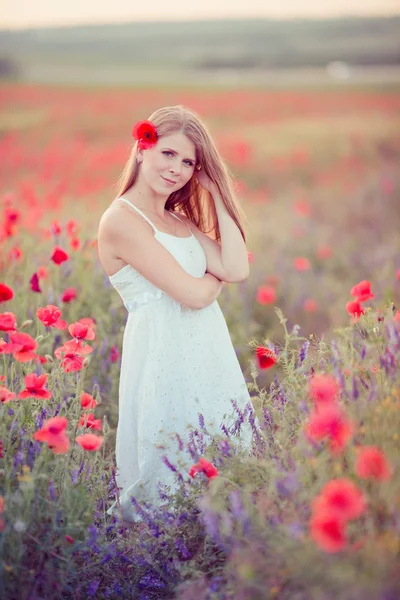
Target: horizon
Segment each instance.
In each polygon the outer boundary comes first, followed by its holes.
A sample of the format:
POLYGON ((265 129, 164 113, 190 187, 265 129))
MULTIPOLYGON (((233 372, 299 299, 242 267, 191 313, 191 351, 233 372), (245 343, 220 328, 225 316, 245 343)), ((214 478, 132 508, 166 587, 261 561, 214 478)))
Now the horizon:
POLYGON ((7 9, 7 14, 0 15, 0 29, 10 31, 81 26, 114 25, 133 23, 167 23, 233 20, 252 20, 256 19, 269 20, 321 20, 339 18, 367 18, 400 16, 400 8, 398 0, 365 0, 360 8, 358 0, 328 0, 325 5, 316 7, 312 0, 287 0, 279 6, 266 6, 263 0, 248 0, 245 6, 237 0, 232 0, 227 8, 224 0, 203 0, 201 6, 187 5, 186 0, 171 0, 167 11, 163 0, 148 0, 145 6, 132 8, 130 0, 114 0, 112 4, 99 2, 99 0, 88 0, 82 5, 80 0, 69 0, 68 5, 56 5, 53 0, 43 0, 39 3, 27 5, 26 0, 15 0, 7 9))

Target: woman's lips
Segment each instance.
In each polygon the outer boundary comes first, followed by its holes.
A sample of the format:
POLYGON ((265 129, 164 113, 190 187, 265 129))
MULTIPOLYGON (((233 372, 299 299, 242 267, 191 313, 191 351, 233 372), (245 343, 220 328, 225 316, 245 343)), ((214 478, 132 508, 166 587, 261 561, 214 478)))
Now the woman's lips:
POLYGON ((164 180, 165 181, 171 185, 174 185, 178 182, 170 180, 162 176, 162 177, 164 180))

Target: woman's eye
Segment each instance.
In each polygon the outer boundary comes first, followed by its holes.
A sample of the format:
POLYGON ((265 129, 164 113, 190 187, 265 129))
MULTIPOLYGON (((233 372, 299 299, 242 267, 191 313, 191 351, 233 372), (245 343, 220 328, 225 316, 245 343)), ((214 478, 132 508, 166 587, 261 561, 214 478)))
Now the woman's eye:
MULTIPOLYGON (((173 153, 169 151, 163 151, 163 154, 168 155, 173 155, 173 153)), ((191 166, 195 166, 193 165, 195 164, 190 161, 186 161, 186 163, 187 165, 193 167, 191 166)))

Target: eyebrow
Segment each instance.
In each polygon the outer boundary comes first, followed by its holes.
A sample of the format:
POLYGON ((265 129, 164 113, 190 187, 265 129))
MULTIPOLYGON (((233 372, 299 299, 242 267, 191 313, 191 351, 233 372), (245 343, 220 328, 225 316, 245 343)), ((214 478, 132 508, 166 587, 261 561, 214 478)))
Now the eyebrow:
MULTIPOLYGON (((170 151, 175 154, 178 154, 174 149, 167 147, 163 149, 166 150, 170 151)), ((188 157, 184 160, 189 160, 195 163, 196 161, 196 159, 190 158, 188 157)))

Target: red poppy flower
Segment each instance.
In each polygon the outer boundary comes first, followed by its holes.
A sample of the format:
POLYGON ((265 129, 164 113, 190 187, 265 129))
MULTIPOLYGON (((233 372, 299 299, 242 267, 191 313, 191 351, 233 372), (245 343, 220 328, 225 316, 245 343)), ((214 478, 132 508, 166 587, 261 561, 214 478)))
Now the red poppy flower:
POLYGON ((308 312, 315 312, 318 308, 318 303, 313 299, 306 299, 303 305, 305 311, 308 312))
POLYGON ((346 307, 346 311, 352 316, 353 320, 357 320, 365 313, 364 308, 363 308, 358 300, 354 300, 356 301, 351 301, 347 302, 346 307))
POLYGON ((101 419, 95 419, 94 417, 94 413, 88 413, 90 414, 85 414, 81 416, 80 421, 79 419, 77 427, 84 427, 92 429, 96 429, 101 431, 102 426, 101 423, 101 419))
POLYGON ((258 303, 263 305, 275 303, 277 297, 275 288, 271 286, 262 285, 258 287, 256 298, 258 303))
POLYGON ((199 463, 191 467, 189 471, 189 476, 194 477, 198 472, 202 472, 210 479, 217 477, 219 473, 216 467, 211 463, 204 458, 200 458, 199 463))
POLYGON ((134 139, 138 140, 138 147, 142 149, 148 149, 153 147, 157 142, 157 131, 153 123, 148 120, 143 120, 138 122, 133 126, 132 131, 132 135, 134 139))
POLYGON ((39 277, 37 273, 34 273, 31 278, 30 281, 30 286, 32 291, 39 293, 42 291, 39 285, 39 277))
POLYGON ((91 340, 95 339, 95 334, 93 330, 87 325, 85 325, 79 322, 69 325, 68 330, 71 335, 72 336, 77 339, 84 339, 91 340))
POLYGON ((53 250, 52 257, 51 255, 51 259, 56 265, 60 265, 63 262, 68 261, 69 257, 68 253, 58 246, 56 246, 53 250))
POLYGON ((327 374, 315 374, 310 381, 309 388, 309 392, 310 398, 318 405, 330 403, 335 401, 338 399, 339 391, 339 385, 337 379, 333 375, 327 374))
POLYGON ((46 266, 42 266, 37 269, 37 275, 38 279, 47 279, 49 276, 48 270, 46 266))
POLYGON ((84 409, 91 409, 96 407, 97 406, 97 402, 93 397, 93 396, 88 393, 83 392, 85 393, 82 393, 80 399, 81 407, 84 409))
POLYGON ((47 382, 47 374, 45 373, 39 376, 34 373, 30 373, 24 378, 26 389, 19 393, 18 396, 19 399, 23 399, 31 397, 42 399, 50 399, 52 395, 51 392, 45 389, 45 386, 47 382))
POLYGON ((36 440, 47 443, 49 448, 53 451, 54 454, 62 454, 67 452, 70 442, 65 430, 68 425, 68 418, 56 416, 45 421, 41 429, 34 433, 33 436, 36 440))
POLYGON ((81 242, 79 238, 77 237, 73 237, 75 238, 71 238, 69 244, 71 249, 77 251, 75 250, 79 250, 81 246, 81 242))
POLYGON ((341 550, 347 545, 347 539, 345 529, 345 521, 336 514, 329 511, 320 511, 313 514, 310 521, 310 535, 314 542, 324 551, 333 553, 341 550))
POLYGON ((4 302, 9 300, 13 298, 14 294, 12 289, 4 283, 0 283, 0 302, 4 302))
POLYGON ((68 236, 73 237, 74 237, 77 232, 78 232, 79 228, 77 221, 73 219, 70 219, 66 224, 66 232, 68 236))
POLYGON ((270 368, 275 365, 277 361, 277 357, 273 351, 268 348, 259 345, 256 349, 256 357, 258 365, 260 369, 266 369, 270 368))
POLYGON ((87 433, 89 434, 84 434, 76 437, 75 441, 85 450, 90 451, 95 451, 99 449, 102 445, 104 438, 103 436, 96 436, 98 435, 87 433))
POLYGON ((65 289, 62 295, 61 300, 63 302, 68 303, 72 300, 76 299, 77 295, 76 289, 72 287, 70 288, 65 289))
POLYGON ((82 369, 85 356, 93 351, 92 347, 88 345, 84 346, 81 341, 75 340, 71 340, 55 350, 55 356, 61 361, 60 365, 66 373, 74 371, 78 371, 82 369))
POLYGON ((306 200, 300 199, 294 204, 294 211, 302 215, 309 215, 311 212, 311 207, 310 203, 306 200))
POLYGON ((54 235, 58 235, 60 234, 62 230, 60 222, 57 220, 55 220, 50 226, 50 230, 54 235))
POLYGON ((0 402, 2 403, 6 403, 16 398, 16 394, 7 389, 6 387, 0 386, 0 402))
POLYGON ((357 301, 361 303, 366 301, 375 297, 375 296, 370 289, 371 285, 371 281, 364 280, 353 286, 350 292, 352 296, 356 298, 357 301))
POLYGON ((385 455, 378 447, 372 446, 364 446, 358 450, 358 454, 356 459, 355 470, 357 476, 363 479, 374 479, 378 481, 383 481, 388 480, 391 476, 391 472, 389 464, 385 455))
POLYGON ((37 309, 36 314, 39 319, 42 323, 48 327, 51 327, 62 330, 67 327, 68 323, 60 318, 62 311, 57 306, 53 305, 48 305, 44 307, 37 309))
POLYGON ((11 261, 13 260, 18 261, 22 259, 23 254, 22 250, 18 247, 14 247, 9 250, 7 258, 11 261))
POLYGON ((353 433, 353 426, 339 406, 330 403, 326 405, 322 405, 310 415, 308 423, 306 426, 306 433, 310 439, 318 441, 328 438, 329 446, 330 451, 334 454, 338 454, 343 451, 345 446, 350 439, 353 433))
POLYGON ((320 246, 317 250, 317 257, 320 259, 326 259, 331 257, 332 255, 332 250, 330 246, 327 246, 323 245, 325 246, 320 246))
POLYGON ((15 314, 11 312, 7 312, 3 313, 0 313, 0 331, 15 331, 17 327, 17 322, 15 314))
POLYGON ((110 350, 109 358, 110 362, 116 362, 119 360, 120 356, 120 354, 117 346, 115 345, 113 345, 110 350))
POLYGON ((313 501, 312 506, 314 514, 322 511, 335 513, 345 521, 358 518, 365 512, 367 503, 365 496, 352 480, 345 478, 338 478, 332 480, 325 484, 320 493, 313 501))
POLYGON ((311 267, 310 261, 307 258, 303 257, 298 257, 294 259, 294 267, 299 271, 309 270, 311 267))
POLYGON ((90 317, 83 317, 77 321, 79 322, 77 323, 82 323, 80 324, 90 327, 95 333, 96 328, 96 324, 97 326, 95 319, 94 319, 90 317))
POLYGON ((15 223, 19 221, 21 216, 20 210, 19 212, 18 209, 11 207, 7 207, 4 211, 4 216, 5 220, 11 223, 15 223))
POLYGON ((7 343, 2 346, 2 351, 5 353, 12 353, 15 359, 19 362, 26 362, 38 358, 37 354, 33 352, 38 346, 37 342, 27 333, 15 332, 10 332, 9 335, 12 343, 7 343))

